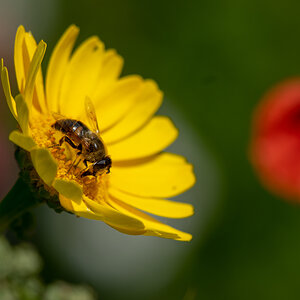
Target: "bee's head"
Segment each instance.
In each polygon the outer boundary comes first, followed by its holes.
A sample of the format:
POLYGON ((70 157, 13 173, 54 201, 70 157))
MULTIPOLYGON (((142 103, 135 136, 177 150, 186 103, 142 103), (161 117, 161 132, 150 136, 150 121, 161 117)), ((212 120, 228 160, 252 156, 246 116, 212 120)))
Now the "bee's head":
POLYGON ((110 169, 112 164, 111 158, 108 156, 105 157, 105 158, 100 161, 99 161, 94 164, 94 168, 95 172, 99 172, 98 171, 106 169, 107 170, 106 174, 110 173, 110 169))
POLYGON ((102 159, 103 160, 98 161, 92 165, 92 168, 82 173, 81 176, 82 177, 90 175, 96 176, 97 173, 104 170, 107 170, 106 174, 108 174, 110 173, 110 169, 112 164, 111 158, 108 156, 107 156, 102 159))

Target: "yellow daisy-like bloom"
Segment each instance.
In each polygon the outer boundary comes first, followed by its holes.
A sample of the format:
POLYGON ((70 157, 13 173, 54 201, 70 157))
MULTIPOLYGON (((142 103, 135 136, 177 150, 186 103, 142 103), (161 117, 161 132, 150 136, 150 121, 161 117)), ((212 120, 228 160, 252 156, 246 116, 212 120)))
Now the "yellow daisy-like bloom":
POLYGON ((72 53, 73 46, 79 32, 78 28, 72 24, 66 31, 57 44, 52 54, 47 71, 44 89, 41 65, 47 45, 42 41, 37 45, 31 33, 25 31, 23 26, 19 27, 15 38, 14 58, 17 81, 20 94, 12 98, 7 70, 1 60, 1 78, 7 102, 11 112, 19 124, 19 129, 12 132, 9 137, 11 141, 28 152, 35 170, 46 190, 53 194, 58 195, 61 206, 66 210, 79 216, 103 221, 119 231, 127 234, 156 236, 185 241, 191 240, 191 235, 175 229, 158 221, 144 212, 170 218, 184 218, 193 214, 193 208, 190 204, 171 201, 166 199, 179 194, 193 186, 195 182, 192 166, 181 156, 161 151, 176 139, 178 132, 170 120, 164 116, 153 116, 161 104, 163 95, 154 81, 144 79, 136 74, 119 78, 124 60, 113 50, 105 50, 103 43, 95 35, 84 42, 72 53), (52 127, 55 122, 54 113, 60 114, 66 118, 80 121, 90 129, 90 122, 85 107, 86 98, 91 99, 99 125, 101 139, 112 162, 111 173, 102 172, 94 176, 80 176, 85 167, 82 163, 74 165, 74 158, 78 152, 65 143, 60 146, 57 141, 64 135, 52 127))

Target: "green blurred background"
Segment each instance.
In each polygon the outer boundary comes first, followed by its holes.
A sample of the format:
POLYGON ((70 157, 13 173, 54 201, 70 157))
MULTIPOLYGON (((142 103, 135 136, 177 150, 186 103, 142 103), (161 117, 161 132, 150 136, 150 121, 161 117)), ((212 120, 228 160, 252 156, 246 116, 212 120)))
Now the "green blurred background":
MULTIPOLYGON (((170 282, 153 294, 148 294, 148 299, 210 299, 300 299, 300 208, 273 196, 261 187, 247 158, 252 112, 262 96, 270 87, 284 79, 300 75, 300 2, 295 0, 277 1, 271 0, 223 1, 90 1, 8 1, 0 0, 1 52, 10 70, 13 70, 12 52, 14 35, 18 25, 23 24, 34 33, 37 40, 44 39, 48 44, 47 61, 56 41, 72 22, 81 28, 80 41, 95 33, 104 41, 107 47, 115 48, 125 59, 124 74, 136 73, 156 80, 163 91, 167 100, 182 116, 212 157, 221 174, 221 185, 217 187, 219 191, 219 203, 210 217, 200 238, 191 243, 189 254, 181 263, 178 271, 170 282)), ((8 133, 15 126, 7 108, 1 102, 1 133, 2 151, 7 157, 1 164, 7 171, 1 178, 3 195, 12 185, 15 179, 16 170, 12 155, 13 147, 6 141, 8 133)), ((46 259, 44 274, 47 281, 56 276, 71 279, 50 268, 46 259)), ((104 299, 116 299, 99 286, 93 286, 104 299)), ((196 192, 201 194, 201 185, 196 192)), ((10 72, 11 79, 15 76, 10 72)))

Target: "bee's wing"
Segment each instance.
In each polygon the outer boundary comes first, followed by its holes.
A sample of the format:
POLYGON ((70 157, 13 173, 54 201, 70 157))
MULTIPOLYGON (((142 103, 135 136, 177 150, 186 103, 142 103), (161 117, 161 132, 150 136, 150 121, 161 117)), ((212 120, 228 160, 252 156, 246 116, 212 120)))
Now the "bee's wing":
POLYGON ((51 113, 55 120, 68 119, 67 117, 56 112, 51 112, 51 113))
POLYGON ((91 127, 91 130, 96 133, 99 134, 100 132, 96 115, 95 108, 90 98, 86 97, 85 102, 85 107, 87 119, 88 119, 91 127))

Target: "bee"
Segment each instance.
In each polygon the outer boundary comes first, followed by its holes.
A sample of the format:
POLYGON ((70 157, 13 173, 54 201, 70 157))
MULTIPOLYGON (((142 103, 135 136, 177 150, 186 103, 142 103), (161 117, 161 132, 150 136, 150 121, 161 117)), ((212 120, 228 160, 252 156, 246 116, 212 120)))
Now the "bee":
MULTIPOLYGON (((82 177, 91 175, 94 176, 106 170, 106 174, 110 173, 110 169, 112 164, 111 158, 107 154, 107 152, 103 142, 99 135, 99 128, 94 107, 90 99, 86 98, 85 105, 86 114, 92 129, 91 131, 83 122, 78 120, 65 118, 57 114, 53 114, 57 121, 50 126, 65 135, 59 140, 58 146, 61 146, 65 142, 78 151, 77 156, 81 155, 81 159, 77 162, 76 167, 82 159, 86 168, 81 172, 80 176, 82 177), (89 161, 90 165, 87 165, 89 161)), ((76 159, 75 159, 71 167, 75 164, 76 159)))

